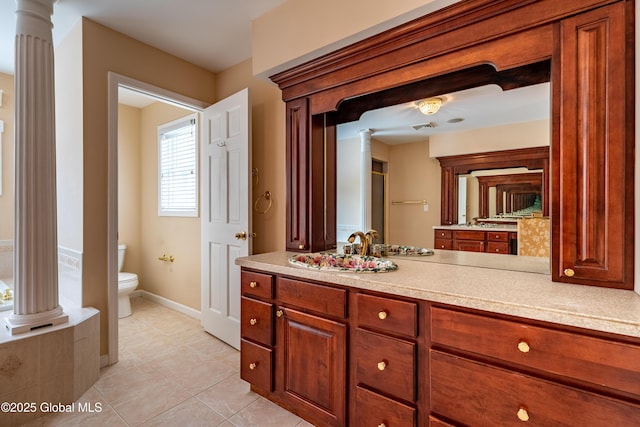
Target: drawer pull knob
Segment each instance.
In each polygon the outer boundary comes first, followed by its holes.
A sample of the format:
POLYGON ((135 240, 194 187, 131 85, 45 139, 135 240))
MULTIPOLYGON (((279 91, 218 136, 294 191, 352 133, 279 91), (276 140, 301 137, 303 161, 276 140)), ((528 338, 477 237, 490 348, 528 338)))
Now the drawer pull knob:
POLYGON ((258 283, 254 281, 251 281, 249 285, 252 288, 256 288, 258 285, 258 283))
POLYGON ((529 415, 526 409, 521 407, 521 408, 518 409, 517 416, 520 421, 527 422, 529 419, 529 415))
POLYGON ((252 325, 253 326, 257 324, 257 319, 253 318, 251 318, 249 322, 251 326, 252 325))
POLYGON ((386 427, 386 424, 385 423, 381 423, 377 426, 380 427, 386 427))
POLYGON ((283 316, 284 314, 283 310, 277 310, 276 312, 276 316, 279 318, 283 316))
POLYGON ((251 370, 255 370, 257 366, 257 363, 255 362, 253 362, 249 364, 249 369, 251 370))
POLYGON ((383 371, 386 369, 387 365, 388 364, 384 361, 380 361, 382 362, 378 362, 377 366, 378 368, 378 370, 383 371))
POLYGON ((302 250, 303 249, 305 249, 305 245, 303 244, 299 244, 298 248, 302 250))
POLYGON ((385 320, 387 318, 388 314, 385 310, 383 310, 378 313, 379 320, 385 320))
POLYGON ((517 346, 519 351, 523 353, 527 353, 530 351, 530 347, 528 343, 524 341, 520 341, 517 346))
POLYGON ((564 274, 568 277, 573 277, 575 274, 574 270, 569 268, 568 268, 564 270, 564 274))

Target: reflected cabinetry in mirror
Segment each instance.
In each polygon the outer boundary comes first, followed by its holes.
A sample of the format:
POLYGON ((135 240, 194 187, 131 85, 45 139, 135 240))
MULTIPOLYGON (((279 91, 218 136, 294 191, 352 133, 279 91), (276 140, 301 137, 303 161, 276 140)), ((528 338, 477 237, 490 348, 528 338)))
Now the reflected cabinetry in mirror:
MULTIPOLYGON (((549 69, 552 86, 550 186, 552 213, 552 280, 633 290, 634 142, 634 2, 630 0, 538 0, 473 0, 459 3, 273 76, 287 104, 287 250, 315 251, 335 248, 335 127, 345 104, 372 103, 372 108, 403 102, 401 88, 413 85, 414 92, 406 95, 406 101, 459 89, 465 85, 495 84, 518 85, 517 80, 540 64, 549 69), (454 76, 448 88, 446 76, 454 76), (484 72, 486 68, 494 68, 494 74, 484 72), (458 77, 467 70, 468 74, 464 79, 458 77)), ((456 189, 443 187, 443 194, 452 195, 456 189)))

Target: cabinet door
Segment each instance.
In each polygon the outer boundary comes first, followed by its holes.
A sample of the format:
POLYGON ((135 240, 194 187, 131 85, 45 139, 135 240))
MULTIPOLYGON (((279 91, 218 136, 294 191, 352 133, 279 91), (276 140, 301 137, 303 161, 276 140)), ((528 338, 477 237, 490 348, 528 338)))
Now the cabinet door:
POLYGON ((458 251, 481 252, 485 252, 485 241, 467 240, 453 240, 453 249, 458 251))
POLYGON ((633 287, 633 117, 633 68, 631 50, 632 18, 626 16, 628 2, 617 3, 566 19, 561 24, 561 61, 557 62, 553 71, 554 77, 559 75, 559 84, 554 84, 554 100, 562 99, 562 103, 554 102, 554 117, 559 117, 559 134, 554 136, 552 147, 553 193, 552 244, 554 254, 552 272, 553 280, 582 284, 629 289, 633 287))
POLYGON ((281 307, 278 313, 276 344, 277 369, 276 376, 276 389, 283 399, 302 412, 306 413, 311 417, 329 425, 346 425, 346 388, 347 368, 346 363, 347 329, 346 325, 291 309, 281 307))
POLYGON ((304 98, 286 103, 286 159, 287 169, 286 180, 288 200, 287 207, 286 244, 287 250, 293 250, 297 251, 310 249, 309 238, 309 179, 309 152, 308 148, 309 130, 308 100, 304 98))

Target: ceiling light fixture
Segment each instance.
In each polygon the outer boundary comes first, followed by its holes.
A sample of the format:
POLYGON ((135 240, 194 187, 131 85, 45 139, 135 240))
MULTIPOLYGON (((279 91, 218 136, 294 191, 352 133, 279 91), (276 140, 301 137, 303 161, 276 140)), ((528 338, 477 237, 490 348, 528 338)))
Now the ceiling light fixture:
POLYGON ((430 98, 422 100, 418 102, 418 107, 423 114, 427 115, 431 115, 437 113, 440 108, 442 104, 442 99, 437 97, 433 97, 435 98, 430 98))

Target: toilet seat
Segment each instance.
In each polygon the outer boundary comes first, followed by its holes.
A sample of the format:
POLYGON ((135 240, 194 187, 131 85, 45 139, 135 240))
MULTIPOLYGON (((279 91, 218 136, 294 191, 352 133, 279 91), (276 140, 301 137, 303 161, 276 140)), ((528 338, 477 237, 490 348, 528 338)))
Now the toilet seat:
POLYGON ((119 272, 118 275, 118 283, 119 287, 121 285, 130 284, 135 281, 136 283, 138 279, 138 278, 137 274, 125 272, 119 272))

